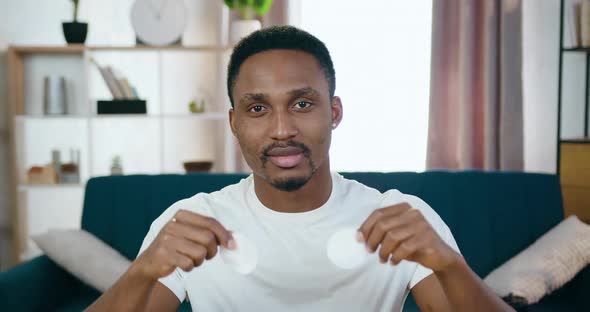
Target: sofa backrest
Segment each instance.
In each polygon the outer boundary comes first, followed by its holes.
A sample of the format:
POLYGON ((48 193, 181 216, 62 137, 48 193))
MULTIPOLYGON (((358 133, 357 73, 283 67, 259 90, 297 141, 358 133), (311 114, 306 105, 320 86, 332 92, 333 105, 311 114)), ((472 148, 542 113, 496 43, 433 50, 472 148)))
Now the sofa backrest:
MULTIPOLYGON (((457 172, 445 172, 433 171, 421 173, 342 173, 346 177, 383 191, 396 188, 405 193, 416 195, 428 203, 450 227, 466 260, 478 275, 483 276, 533 242, 545 232, 563 219, 559 180, 555 175, 522 173, 479 172, 475 171, 457 172)), ((136 175, 93 178, 87 182, 82 222, 82 227, 95 235, 131 259, 135 257, 152 221, 174 202, 201 192, 211 192, 238 181, 246 176, 241 174, 190 174, 186 175, 136 175)))

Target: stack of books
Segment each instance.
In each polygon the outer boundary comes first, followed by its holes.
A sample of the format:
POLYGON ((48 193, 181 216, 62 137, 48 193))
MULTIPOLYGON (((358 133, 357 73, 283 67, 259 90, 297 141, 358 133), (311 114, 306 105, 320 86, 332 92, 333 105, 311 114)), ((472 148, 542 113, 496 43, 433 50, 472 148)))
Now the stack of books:
POLYGON ((91 62, 97 67, 109 90, 115 100, 132 100, 139 99, 138 93, 134 86, 129 82, 127 78, 121 75, 117 70, 110 66, 100 66, 95 60, 91 58, 91 62))

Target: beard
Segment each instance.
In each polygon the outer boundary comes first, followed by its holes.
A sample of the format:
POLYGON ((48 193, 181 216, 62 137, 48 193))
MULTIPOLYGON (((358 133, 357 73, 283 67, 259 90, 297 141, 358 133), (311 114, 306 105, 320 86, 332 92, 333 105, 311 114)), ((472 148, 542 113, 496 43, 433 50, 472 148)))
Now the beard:
POLYGON ((286 179, 275 180, 269 181, 272 186, 277 189, 281 191, 288 192, 292 192, 298 190, 302 187, 310 180, 312 175, 313 175, 313 171, 312 174, 305 177, 290 178, 286 179))

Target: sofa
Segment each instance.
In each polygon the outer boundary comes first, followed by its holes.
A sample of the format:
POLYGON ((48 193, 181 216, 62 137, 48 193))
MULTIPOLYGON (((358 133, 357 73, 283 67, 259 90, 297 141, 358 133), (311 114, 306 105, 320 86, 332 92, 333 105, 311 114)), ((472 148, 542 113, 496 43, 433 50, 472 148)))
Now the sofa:
MULTIPOLYGON (((355 180, 383 191, 395 188, 403 192, 419 196, 433 207, 449 226, 466 260, 474 271, 482 278, 532 243, 544 233, 563 220, 562 201, 558 176, 543 174, 486 172, 473 171, 458 172, 433 171, 421 173, 342 173, 346 177, 355 180)), ((90 179, 86 186, 81 227, 99 238, 130 259, 134 258, 152 221, 174 202, 201 192, 211 192, 238 181, 246 175, 239 174, 198 174, 181 175, 139 175, 100 177, 90 179)), ((81 311, 99 296, 99 292, 81 282, 58 266, 46 256, 40 256, 0 274, 0 311, 81 311)), ((588 266, 563 287, 542 299, 539 303, 523 308, 518 311, 590 311, 588 292, 590 288, 590 268, 588 266)), ((419 311, 410 295, 404 307, 404 311, 419 311)), ((190 311, 190 306, 185 302, 178 311, 190 311)))

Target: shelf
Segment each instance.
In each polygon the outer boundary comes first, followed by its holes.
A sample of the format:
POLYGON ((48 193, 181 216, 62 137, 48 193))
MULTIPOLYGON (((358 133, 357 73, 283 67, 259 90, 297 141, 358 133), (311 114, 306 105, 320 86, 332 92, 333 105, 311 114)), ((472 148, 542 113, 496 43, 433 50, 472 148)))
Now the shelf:
POLYGON ((70 188, 77 189, 84 188, 86 184, 78 183, 64 183, 62 184, 19 184, 18 186, 18 190, 20 191, 37 190, 45 189, 43 190, 52 189, 66 189, 70 188))
POLYGON ((227 113, 211 112, 207 113, 203 113, 187 114, 175 114, 163 115, 164 118, 176 118, 195 119, 216 120, 225 120, 229 119, 227 113))
POLYGON ((576 138, 564 139, 560 139, 560 143, 565 143, 584 144, 590 144, 590 137, 586 137, 588 138, 576 138))
POLYGON ((566 48, 562 48, 562 51, 565 52, 583 52, 587 53, 590 52, 590 47, 570 47, 566 48))
POLYGON ((86 47, 80 44, 73 44, 66 46, 15 46, 9 48, 17 54, 81 54, 85 51, 86 47))
POLYGON ((227 120, 227 113, 211 112, 206 113, 188 114, 169 114, 161 115, 139 114, 112 114, 90 115, 20 115, 16 116, 16 121, 29 120, 49 120, 64 119, 69 120, 92 119, 117 119, 122 118, 145 119, 155 119, 159 118, 170 119, 192 119, 215 120, 227 120))
POLYGON ((180 45, 162 46, 147 46, 143 45, 125 46, 88 46, 80 44, 72 44, 65 46, 13 46, 9 48, 18 54, 82 54, 86 51, 186 51, 209 52, 217 52, 228 51, 232 48, 228 46, 205 45, 185 46, 180 45))
POLYGON ((53 120, 60 119, 73 120, 86 119, 89 117, 82 115, 19 115, 15 117, 17 121, 28 120, 53 120))
POLYGON ((231 49, 231 47, 216 46, 212 45, 192 46, 173 45, 169 46, 156 46, 137 45, 133 46, 88 46, 87 49, 91 51, 166 51, 170 50, 175 51, 194 51, 213 52, 217 52, 231 49))

